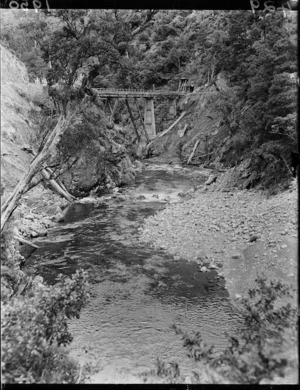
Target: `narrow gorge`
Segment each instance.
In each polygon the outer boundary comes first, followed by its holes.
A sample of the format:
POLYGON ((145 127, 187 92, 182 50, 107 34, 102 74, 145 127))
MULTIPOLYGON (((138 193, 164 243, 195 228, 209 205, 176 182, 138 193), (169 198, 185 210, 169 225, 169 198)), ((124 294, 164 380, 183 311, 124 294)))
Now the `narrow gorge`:
POLYGON ((196 384, 298 384, 297 316, 298 240, 298 138, 296 122, 298 76, 296 57, 296 9, 292 7, 276 11, 248 10, 43 10, 39 11, 3 10, 1 46, 1 273, 2 383, 129 384, 133 383, 196 384))

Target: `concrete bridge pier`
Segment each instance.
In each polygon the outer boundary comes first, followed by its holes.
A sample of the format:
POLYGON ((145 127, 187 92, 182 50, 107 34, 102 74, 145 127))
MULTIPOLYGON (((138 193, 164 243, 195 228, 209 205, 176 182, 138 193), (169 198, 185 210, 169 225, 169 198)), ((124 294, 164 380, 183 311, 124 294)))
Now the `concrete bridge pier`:
POLYGON ((150 140, 154 138, 156 135, 155 119, 154 110, 154 104, 153 97, 145 97, 144 122, 145 126, 145 127, 150 140))
POLYGON ((176 116, 176 98, 172 98, 170 99, 169 100, 169 110, 168 115, 169 113, 170 118, 175 118, 176 116))

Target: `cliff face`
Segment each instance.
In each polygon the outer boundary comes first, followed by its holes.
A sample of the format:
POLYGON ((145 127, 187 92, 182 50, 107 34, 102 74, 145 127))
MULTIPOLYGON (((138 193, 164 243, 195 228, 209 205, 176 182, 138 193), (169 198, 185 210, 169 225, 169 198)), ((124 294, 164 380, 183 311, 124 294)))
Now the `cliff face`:
POLYGON ((36 130, 35 126, 31 119, 33 115, 41 110, 36 103, 39 95, 43 93, 41 85, 31 84, 30 85, 25 65, 21 62, 3 46, 1 44, 1 185, 3 196, 6 197, 12 190, 27 170, 32 158, 27 152, 21 149, 30 146, 31 139, 33 138, 36 130))

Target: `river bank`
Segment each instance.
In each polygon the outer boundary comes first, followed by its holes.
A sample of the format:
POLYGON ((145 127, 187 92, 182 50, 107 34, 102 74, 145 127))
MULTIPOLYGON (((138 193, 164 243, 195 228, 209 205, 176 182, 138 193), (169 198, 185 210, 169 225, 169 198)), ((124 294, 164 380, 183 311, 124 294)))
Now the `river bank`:
POLYGON ((277 277, 296 284, 297 266, 297 230, 298 222, 296 181, 290 189, 277 195, 268 198, 260 192, 247 190, 241 191, 221 192, 205 186, 189 193, 191 198, 180 204, 169 205, 167 208, 148 218, 140 229, 140 240, 164 249, 174 255, 174 259, 184 259, 198 263, 200 270, 205 270, 205 264, 218 270, 218 273, 225 276, 227 289, 232 297, 245 293, 252 284, 257 274, 262 272, 271 277, 277 277))
POLYGON ((28 272, 41 275, 47 283, 54 283, 58 274, 72 275, 79 267, 87 270, 91 276, 91 301, 82 311, 80 319, 72 320, 69 325, 74 339, 70 347, 70 355, 82 364, 87 363, 93 371, 88 383, 143 383, 143 374, 149 367, 153 367, 158 356, 168 361, 180 361, 183 375, 187 383, 191 382, 190 373, 194 370, 183 349, 181 341, 170 329, 172 323, 182 327, 187 331, 200 330, 207 343, 215 345, 221 351, 226 345, 225 332, 234 330, 239 321, 238 309, 234 307, 232 298, 244 291, 248 281, 253 281, 260 265, 265 265, 268 270, 280 272, 290 281, 296 279, 289 268, 291 258, 296 265, 296 257, 291 251, 295 250, 296 234, 296 189, 268 199, 261 194, 249 191, 215 192, 213 186, 204 184, 211 171, 165 164, 146 163, 144 170, 137 175, 136 183, 103 198, 85 199, 66 208, 63 221, 49 229, 47 236, 39 238, 35 242, 39 247, 27 262, 28 272), (282 270, 271 265, 268 269, 266 261, 272 256, 279 261, 283 252, 288 260, 282 270), (266 257, 261 260, 253 251, 263 251, 266 246, 266 257))

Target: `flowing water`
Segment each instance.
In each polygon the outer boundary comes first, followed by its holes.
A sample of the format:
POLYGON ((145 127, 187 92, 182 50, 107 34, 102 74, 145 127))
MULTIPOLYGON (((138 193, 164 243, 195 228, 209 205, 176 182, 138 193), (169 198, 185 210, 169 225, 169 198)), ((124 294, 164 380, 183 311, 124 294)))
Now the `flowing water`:
POLYGON ((189 377, 194 364, 186 356, 186 352, 182 347, 182 339, 170 328, 174 323, 186 331, 200 331, 206 344, 214 344, 218 352, 226 345, 224 333, 235 329, 238 322, 238 314, 230 302, 224 279, 220 278, 215 271, 200 273, 196 263, 185 259, 176 260, 162 249, 155 249, 148 244, 141 243, 138 239, 138 228, 146 217, 152 215, 166 206, 167 202, 178 202, 183 200, 178 194, 204 182, 207 178, 197 170, 177 167, 150 165, 137 178, 136 183, 115 197, 107 197, 101 204, 79 203, 70 206, 66 214, 65 222, 51 230, 46 238, 39 240, 40 249, 31 257, 29 267, 43 276, 46 281, 53 283, 59 273, 70 275, 78 268, 85 268, 90 272, 92 283, 92 292, 89 304, 82 310, 80 319, 71 321, 70 329, 74 337, 71 347, 71 355, 81 361, 90 363, 95 370, 91 378, 92 383, 135 383, 142 382, 139 374, 154 367, 155 361, 159 357, 169 362, 179 362, 183 376, 189 377))

